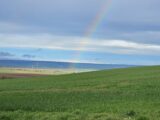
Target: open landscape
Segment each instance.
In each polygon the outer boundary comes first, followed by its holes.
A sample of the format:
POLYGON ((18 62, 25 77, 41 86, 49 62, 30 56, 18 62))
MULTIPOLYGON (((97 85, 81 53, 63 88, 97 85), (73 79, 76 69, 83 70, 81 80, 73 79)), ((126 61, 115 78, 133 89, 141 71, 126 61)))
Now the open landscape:
POLYGON ((84 72, 101 70, 106 69, 124 68, 130 67, 132 66, 133 68, 133 65, 112 64, 103 64, 79 63, 65 62, 47 61, 36 61, 18 60, 0 60, 0 78, 4 79, 9 78, 20 78, 40 76, 53 75, 59 75, 64 74, 77 73, 84 72))
POLYGON ((16 78, 26 78, 35 77, 42 76, 55 75, 66 74, 78 72, 72 69, 39 69, 23 68, 0 68, 0 79, 7 79, 11 78, 9 79, 16 78))
POLYGON ((23 68, 14 68, 0 67, 0 77, 1 79, 12 78, 24 78, 39 76, 54 75, 67 74, 77 72, 76 70, 72 69, 39 69, 23 68))
POLYGON ((160 14, 160 0, 0 0, 0 120, 160 120, 160 14))
POLYGON ((105 70, 92 72, 78 73, 63 75, 48 76, 29 78, 0 79, 0 120, 159 120, 160 118, 160 66, 151 66, 149 67, 140 67, 128 68, 109 70, 105 70))

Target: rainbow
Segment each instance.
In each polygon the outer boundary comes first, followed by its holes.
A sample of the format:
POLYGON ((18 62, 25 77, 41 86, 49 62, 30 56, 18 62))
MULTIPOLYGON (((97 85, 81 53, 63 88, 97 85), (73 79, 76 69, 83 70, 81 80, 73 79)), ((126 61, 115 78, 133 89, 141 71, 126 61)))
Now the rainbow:
MULTIPOLYGON (((102 22, 105 17, 106 17, 107 13, 109 10, 112 0, 106 0, 103 5, 102 5, 100 9, 97 13, 94 18, 91 22, 87 28, 84 33, 84 38, 87 38, 83 40, 81 40, 81 41, 77 47, 78 49, 73 58, 74 61, 78 61, 80 58, 82 54, 85 50, 87 47, 88 43, 92 42, 91 39, 88 38, 91 38, 94 33, 95 33, 99 26, 102 22)), ((72 69, 76 68, 75 64, 73 63, 72 63, 70 68, 72 69)))

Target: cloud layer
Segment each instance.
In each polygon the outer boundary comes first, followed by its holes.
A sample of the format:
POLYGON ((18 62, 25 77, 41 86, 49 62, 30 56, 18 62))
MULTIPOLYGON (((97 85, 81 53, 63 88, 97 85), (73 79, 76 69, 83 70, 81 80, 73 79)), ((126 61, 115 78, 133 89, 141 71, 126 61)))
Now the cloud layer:
POLYGON ((132 42, 127 40, 101 39, 96 39, 81 37, 71 37, 55 36, 46 34, 42 35, 26 35, 4 34, 0 34, 0 36, 1 42, 0 47, 17 47, 22 48, 20 47, 31 48, 37 48, 54 49, 67 50, 86 51, 106 52, 109 53, 129 54, 144 54, 148 55, 153 54, 158 54, 160 51, 160 45, 155 44, 151 44, 132 42), (33 42, 33 41, 37 41, 38 42, 33 42))

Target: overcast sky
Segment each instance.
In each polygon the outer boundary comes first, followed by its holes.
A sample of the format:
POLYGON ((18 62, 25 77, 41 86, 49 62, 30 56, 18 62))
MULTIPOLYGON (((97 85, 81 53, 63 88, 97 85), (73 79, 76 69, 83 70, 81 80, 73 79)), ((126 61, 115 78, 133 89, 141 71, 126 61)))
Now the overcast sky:
POLYGON ((61 61, 84 62, 104 63, 121 64, 160 64, 160 17, 159 13, 160 9, 160 0, 13 0, 0 0, 0 59, 18 59, 41 60, 61 61), (96 16, 100 16, 102 18, 97 23, 97 27, 92 27, 92 24, 95 20, 96 16), (85 34, 88 29, 91 31, 89 37, 85 34))

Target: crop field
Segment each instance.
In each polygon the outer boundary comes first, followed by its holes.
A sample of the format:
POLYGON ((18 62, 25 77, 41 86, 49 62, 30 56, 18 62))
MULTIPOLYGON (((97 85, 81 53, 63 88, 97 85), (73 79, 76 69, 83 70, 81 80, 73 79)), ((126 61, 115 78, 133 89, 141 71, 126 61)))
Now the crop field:
POLYGON ((36 74, 51 75, 55 75, 64 74, 71 73, 75 72, 75 70, 69 69, 38 69, 32 68, 34 69, 30 68, 6 68, 0 67, 0 74, 36 74))
POLYGON ((160 66, 152 66, 148 67, 140 67, 120 69, 108 70, 91 72, 49 76, 42 76, 31 78, 0 79, 0 120, 160 120, 160 66))

